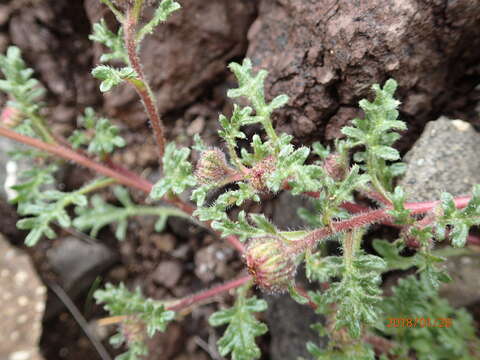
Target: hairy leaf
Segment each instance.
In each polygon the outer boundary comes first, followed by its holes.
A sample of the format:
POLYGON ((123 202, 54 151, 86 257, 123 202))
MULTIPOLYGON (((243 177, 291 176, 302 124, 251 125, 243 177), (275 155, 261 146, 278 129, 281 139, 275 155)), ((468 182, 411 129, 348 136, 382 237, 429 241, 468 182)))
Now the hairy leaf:
POLYGON ((190 149, 186 148, 177 149, 174 143, 169 143, 166 148, 163 160, 164 175, 154 186, 150 194, 150 197, 155 200, 160 199, 170 192, 174 194, 180 194, 197 183, 192 171, 192 166, 188 160, 190 153, 190 149))
POLYGON ((211 326, 229 325, 222 337, 218 342, 219 351, 222 356, 227 356, 230 352, 233 360, 247 360, 258 359, 261 355, 260 350, 255 342, 255 337, 265 334, 268 330, 266 325, 258 321, 252 313, 264 311, 268 308, 266 302, 255 297, 247 298, 240 294, 232 308, 218 311, 209 318, 209 322, 211 326))

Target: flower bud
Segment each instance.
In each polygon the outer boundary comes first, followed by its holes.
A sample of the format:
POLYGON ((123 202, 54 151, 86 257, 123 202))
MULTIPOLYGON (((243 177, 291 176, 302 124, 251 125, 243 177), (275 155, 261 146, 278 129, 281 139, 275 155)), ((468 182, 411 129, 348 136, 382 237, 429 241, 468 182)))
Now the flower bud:
POLYGON ((342 163, 340 155, 335 153, 333 153, 328 155, 326 159, 324 161, 323 166, 329 176, 336 180, 342 180, 344 179, 346 174, 346 170, 347 170, 343 163, 342 163))
POLYGON ((121 327, 121 331, 124 338, 127 344, 130 345, 140 342, 144 342, 146 339, 146 328, 145 323, 141 320, 134 316, 128 316, 122 323, 121 327))
POLYGON ((227 178, 233 171, 227 163, 225 155, 221 150, 217 148, 206 150, 201 153, 199 161, 198 160, 195 174, 199 182, 203 184, 217 184, 221 182, 227 178))
POLYGON ((296 270, 296 266, 294 260, 294 255, 288 252, 288 247, 282 240, 274 236, 270 235, 251 239, 248 244, 244 255, 249 273, 253 276, 255 283, 264 291, 274 293, 285 292, 294 281, 296 270))
POLYGON ((268 190, 266 183, 268 177, 275 169, 275 162, 274 158, 270 156, 259 162, 252 168, 250 169, 249 182, 253 188, 260 192, 264 192, 268 190))
POLYGON ((20 110, 17 109, 11 106, 6 106, 3 110, 0 116, 1 121, 0 119, 2 125, 9 128, 13 128, 20 124, 20 123, 23 119, 24 118, 20 110))

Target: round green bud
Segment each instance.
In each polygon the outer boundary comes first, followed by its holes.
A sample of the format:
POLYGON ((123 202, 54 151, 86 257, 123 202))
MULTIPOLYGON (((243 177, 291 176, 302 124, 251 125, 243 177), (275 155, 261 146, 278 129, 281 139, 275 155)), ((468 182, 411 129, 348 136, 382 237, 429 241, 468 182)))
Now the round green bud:
POLYGON ((247 265, 248 270, 257 285, 264 291, 272 293, 279 293, 287 291, 289 286, 293 284, 296 272, 296 265, 294 261, 294 255, 288 251, 288 247, 279 237, 269 235, 251 239, 247 245, 244 257, 247 265))

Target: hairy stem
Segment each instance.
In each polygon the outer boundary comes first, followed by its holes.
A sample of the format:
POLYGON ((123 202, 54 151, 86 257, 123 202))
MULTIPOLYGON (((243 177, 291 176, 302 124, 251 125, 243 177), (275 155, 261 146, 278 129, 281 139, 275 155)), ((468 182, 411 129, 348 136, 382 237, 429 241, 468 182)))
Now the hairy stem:
POLYGON ((222 293, 238 287, 247 283, 251 281, 252 277, 250 275, 246 275, 234 280, 232 280, 219 286, 214 287, 210 289, 184 298, 176 301, 166 306, 167 310, 171 310, 176 311, 189 307, 195 304, 203 302, 216 296, 222 293))
MULTIPOLYGON (((143 191, 144 193, 149 194, 153 186, 149 181, 115 164, 105 165, 97 162, 67 147, 60 145, 54 145, 46 143, 40 140, 23 135, 4 127, 0 127, 0 135, 13 140, 49 153, 64 159, 72 161, 82 166, 89 168, 95 172, 114 179, 118 183, 125 186, 143 191)), ((164 197, 162 200, 177 207, 191 217, 196 208, 176 197, 164 197)), ((244 250, 244 245, 240 242, 236 236, 231 235, 224 239, 242 254, 244 250)), ((203 224, 219 237, 221 237, 219 232, 211 228, 211 221, 203 224)))
POLYGON ((16 132, 6 128, 0 127, 0 135, 47 152, 67 160, 70 160, 80 165, 88 168, 98 173, 108 177, 113 178, 120 184, 149 193, 153 185, 146 180, 138 176, 127 175, 109 167, 99 163, 64 146, 60 145, 54 145, 46 143, 40 140, 16 133, 16 132))
POLYGON ((140 61, 137 50, 136 31, 140 9, 142 5, 142 1, 136 1, 133 8, 129 6, 124 23, 125 43, 128 55, 130 66, 134 69, 138 76, 138 81, 131 82, 134 86, 144 105, 146 111, 150 120, 158 147, 160 166, 162 163, 162 159, 165 148, 165 132, 152 91, 146 80, 140 61))
MULTIPOLYGON (((317 242, 335 233, 342 232, 363 227, 368 225, 393 219, 391 215, 387 212, 393 208, 391 206, 367 212, 342 221, 332 221, 329 226, 314 230, 303 238, 297 241, 296 248, 301 251, 315 246, 317 242)), ((412 216, 413 215, 423 214, 431 210, 440 204, 440 201, 427 201, 429 202, 406 203, 405 208, 411 211, 412 216)), ((458 208, 464 208, 470 200, 471 196, 462 196, 454 199, 455 205, 458 208)))

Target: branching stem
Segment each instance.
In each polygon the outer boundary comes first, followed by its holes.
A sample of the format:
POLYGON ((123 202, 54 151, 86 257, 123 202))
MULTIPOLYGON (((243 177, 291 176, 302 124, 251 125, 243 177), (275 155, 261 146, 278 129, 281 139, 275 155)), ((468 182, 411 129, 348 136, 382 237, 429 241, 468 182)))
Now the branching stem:
MULTIPOLYGON (((301 251, 313 247, 321 240, 335 233, 342 232, 366 226, 375 223, 392 220, 392 216, 387 212, 393 208, 391 206, 376 210, 372 210, 342 221, 334 221, 327 227, 325 227, 314 230, 303 238, 297 241, 296 251, 300 250, 301 251)), ((431 210, 440 204, 440 201, 427 201, 429 202, 406 203, 405 208, 411 211, 412 216, 413 215, 423 214, 431 210)), ((470 200, 471 196, 462 196, 454 199, 455 205, 458 208, 464 208, 470 200)))
POLYGON ((247 283, 253 279, 250 275, 246 275, 237 279, 229 281, 226 283, 216 287, 210 289, 176 301, 166 307, 168 311, 169 310, 177 311, 183 309, 212 298, 224 292, 234 289, 247 283))
MULTIPOLYGON (((40 140, 23 135, 4 127, 0 127, 0 135, 13 140, 49 153, 58 157, 75 162, 77 164, 88 168, 99 174, 112 178, 119 184, 132 188, 140 190, 149 195, 153 186, 149 181, 128 170, 124 169, 117 165, 110 163, 109 166, 99 163, 65 146, 48 144, 40 140)), ((176 206, 191 217, 196 208, 176 197, 166 197, 161 200, 176 206)), ((244 250, 244 245, 234 236, 232 234, 224 239, 242 254, 244 250)), ((220 233, 210 227, 211 222, 203 223, 202 224, 220 237, 220 233)))
POLYGON ((136 32, 138 21, 143 0, 139 1, 136 1, 133 7, 129 6, 127 10, 125 21, 123 22, 125 37, 125 46, 127 50, 130 66, 134 69, 138 76, 138 81, 129 82, 135 86, 135 88, 143 103, 148 116, 150 120, 158 147, 160 165, 162 164, 162 160, 165 148, 165 132, 163 124, 160 117, 153 93, 145 77, 140 61, 137 49, 136 32))

